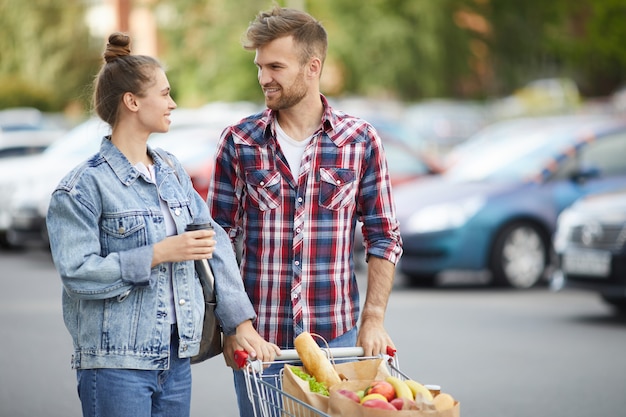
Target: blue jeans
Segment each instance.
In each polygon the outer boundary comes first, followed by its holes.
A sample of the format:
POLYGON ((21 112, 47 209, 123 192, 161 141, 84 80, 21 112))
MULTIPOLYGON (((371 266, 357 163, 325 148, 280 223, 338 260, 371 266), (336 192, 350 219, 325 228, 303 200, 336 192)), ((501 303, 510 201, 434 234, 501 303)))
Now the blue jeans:
POLYGON ((191 391, 191 370, 189 358, 178 358, 178 336, 173 334, 170 352, 170 366, 168 370, 144 370, 104 368, 96 369, 77 369, 78 390, 84 417, 188 417, 190 413, 191 391))
MULTIPOLYGON (((254 417, 255 413, 253 409, 253 405, 250 400, 247 391, 245 379, 244 370, 233 371, 234 377, 234 382, 238 405, 239 409, 240 417, 254 417)), ((358 330, 355 326, 354 328, 335 339, 328 342, 329 347, 352 347, 356 345, 357 335, 358 330)), ((284 365, 282 364, 275 364, 263 370, 263 375, 274 375, 278 374, 284 365)), ((257 408, 257 410, 256 417, 261 416, 257 408)), ((268 381, 272 381, 271 377, 268 381)))

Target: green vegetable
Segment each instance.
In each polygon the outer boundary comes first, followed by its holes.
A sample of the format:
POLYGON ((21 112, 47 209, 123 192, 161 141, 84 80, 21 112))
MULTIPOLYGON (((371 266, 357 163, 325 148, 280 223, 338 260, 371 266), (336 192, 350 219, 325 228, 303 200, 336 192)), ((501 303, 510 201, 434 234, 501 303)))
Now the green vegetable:
POLYGON ((324 383, 319 382, 313 377, 297 367, 291 366, 290 368, 293 373, 305 381, 309 382, 309 387, 312 392, 320 394, 320 395, 329 396, 329 392, 327 388, 324 383))

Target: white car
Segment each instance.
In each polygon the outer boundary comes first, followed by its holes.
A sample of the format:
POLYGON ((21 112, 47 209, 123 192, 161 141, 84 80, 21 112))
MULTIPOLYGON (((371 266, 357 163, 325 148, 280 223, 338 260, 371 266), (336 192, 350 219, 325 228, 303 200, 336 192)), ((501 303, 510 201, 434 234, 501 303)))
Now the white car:
POLYGON ((98 118, 92 118, 77 126, 52 144, 43 152, 36 155, 3 159, 0 169, 0 242, 5 246, 11 244, 9 231, 11 224, 16 199, 38 201, 38 209, 47 209, 47 201, 53 189, 67 172, 83 160, 98 150, 101 138, 110 132, 109 126, 98 118), (45 199, 38 197, 45 195, 45 199))
MULTIPOLYGON (((0 170, 0 242, 4 233, 4 246, 22 246, 28 243, 37 242, 47 244, 45 219, 51 194, 58 183, 68 171, 98 151, 103 136, 109 134, 110 128, 106 123, 97 118, 93 118, 76 127, 64 137, 52 145, 43 153, 35 157, 21 158, 25 163, 11 165, 12 181, 4 181, 8 174, 3 166, 0 170)), ((212 163, 220 133, 226 125, 253 112, 256 108, 248 104, 234 103, 214 103, 198 109, 178 109, 172 113, 172 124, 169 132, 162 134, 153 134, 149 140, 150 145, 168 150, 177 157, 191 177, 195 187, 201 195, 206 196, 205 187, 212 170, 212 163)))

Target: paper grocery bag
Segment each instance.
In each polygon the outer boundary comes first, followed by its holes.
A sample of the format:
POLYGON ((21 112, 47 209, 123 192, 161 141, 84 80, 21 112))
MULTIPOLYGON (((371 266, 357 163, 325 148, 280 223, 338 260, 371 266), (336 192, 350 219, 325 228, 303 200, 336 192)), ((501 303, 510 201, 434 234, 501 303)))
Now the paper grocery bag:
MULTIPOLYGON (((319 411, 326 412, 328 407, 328 401, 329 397, 318 393, 311 392, 308 382, 302 379, 293 372, 291 364, 284 367, 282 378, 282 390, 286 393, 291 395, 297 399, 319 411)), ((283 401, 282 408, 292 414, 304 417, 313 417, 319 415, 314 412, 307 410, 287 396, 283 396, 283 401)))
POLYGON ((368 408, 363 406, 342 394, 338 393, 340 389, 347 389, 355 392, 366 388, 371 384, 372 380, 352 380, 342 382, 333 386, 330 390, 327 413, 332 417, 430 417, 460 417, 460 403, 457 402, 453 408, 440 412, 433 410, 427 410, 423 411, 415 410, 404 410, 396 411, 368 408))
MULTIPOLYGON (((342 379, 351 380, 373 380, 384 379, 390 375, 385 361, 381 358, 377 358, 337 363, 335 367, 342 379)), ((322 412, 327 413, 328 407, 329 397, 316 393, 311 392, 309 386, 308 382, 303 380, 291 371, 291 365, 286 365, 283 372, 282 381, 282 388, 284 392, 293 396, 303 402, 322 412)), ((284 404, 284 408, 296 406, 289 398, 285 398, 284 404)))

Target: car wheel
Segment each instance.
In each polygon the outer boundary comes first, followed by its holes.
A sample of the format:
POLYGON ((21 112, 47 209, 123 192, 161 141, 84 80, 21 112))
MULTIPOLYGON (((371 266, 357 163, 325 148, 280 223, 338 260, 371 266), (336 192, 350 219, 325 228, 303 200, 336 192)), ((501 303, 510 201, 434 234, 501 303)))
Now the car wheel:
POLYGON ((601 295, 602 299, 608 304, 615 308, 618 312, 622 314, 626 314, 626 298, 622 297, 606 296, 608 295, 601 295))
POLYGON ((494 243, 490 265, 494 284, 523 289, 533 287, 541 280, 546 269, 548 261, 548 242, 539 228, 531 223, 519 222, 508 226, 499 233, 494 243))

